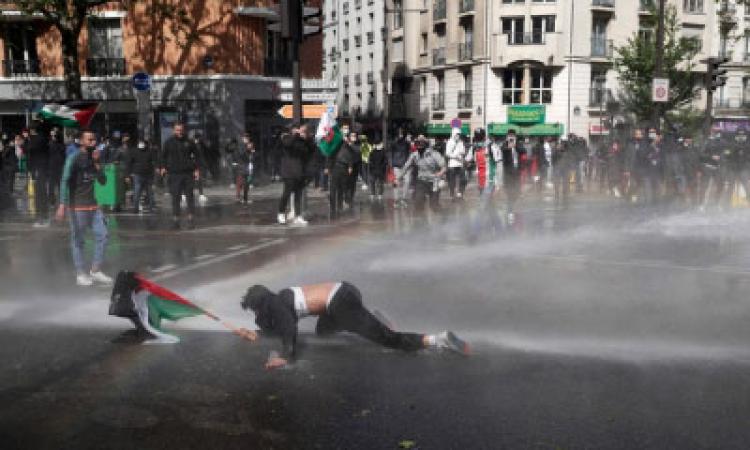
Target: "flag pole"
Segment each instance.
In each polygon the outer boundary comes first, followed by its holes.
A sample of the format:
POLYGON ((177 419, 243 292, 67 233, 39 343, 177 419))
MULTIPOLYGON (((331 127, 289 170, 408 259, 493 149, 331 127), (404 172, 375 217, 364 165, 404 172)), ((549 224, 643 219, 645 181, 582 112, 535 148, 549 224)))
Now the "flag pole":
MULTIPOLYGON (((198 305, 173 292, 173 294, 186 304, 198 310, 211 319, 217 322, 237 335, 252 342, 257 339, 257 333, 251 330, 248 330, 237 326, 228 321, 224 320, 209 310, 198 305)), ((153 282, 136 273, 134 276, 138 281, 149 285, 158 286, 153 282)))

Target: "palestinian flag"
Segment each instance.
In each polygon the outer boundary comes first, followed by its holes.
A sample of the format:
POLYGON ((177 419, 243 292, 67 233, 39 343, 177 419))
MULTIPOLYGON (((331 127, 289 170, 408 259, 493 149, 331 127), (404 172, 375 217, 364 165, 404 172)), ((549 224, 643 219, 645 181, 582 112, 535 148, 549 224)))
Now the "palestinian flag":
POLYGON ((163 318, 174 321, 187 317, 205 315, 214 318, 211 314, 175 293, 146 279, 135 273, 122 271, 118 274, 112 293, 109 314, 131 319, 139 330, 143 330, 155 338, 145 343, 176 343, 180 340, 172 335, 164 333, 161 328, 163 318))
POLYGON ((329 157, 335 153, 343 143, 343 137, 334 117, 333 116, 334 107, 330 105, 321 118, 316 133, 315 138, 321 153, 327 157, 329 157))
POLYGON ((39 115, 45 120, 60 126, 71 128, 86 127, 89 125, 98 107, 98 103, 94 102, 74 101, 63 103, 53 103, 45 104, 39 112, 39 115))

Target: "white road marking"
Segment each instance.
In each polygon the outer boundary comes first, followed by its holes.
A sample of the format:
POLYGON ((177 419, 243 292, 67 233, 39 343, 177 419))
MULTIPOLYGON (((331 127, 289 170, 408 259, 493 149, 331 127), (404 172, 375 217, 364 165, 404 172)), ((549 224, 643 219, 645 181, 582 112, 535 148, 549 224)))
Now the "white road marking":
POLYGON ((14 240, 18 237, 15 235, 11 235, 13 236, 6 236, 0 237, 0 241, 9 241, 14 240))
MULTIPOLYGON (((245 244, 241 245, 237 245, 230 247, 228 247, 228 250, 232 251, 236 251, 238 250, 247 248, 247 245, 243 245, 245 244)), ((263 239, 259 242, 263 242, 267 241, 267 239, 263 239)))
POLYGON ((194 260, 199 261, 200 261, 212 258, 216 256, 215 254, 203 254, 205 255, 201 255, 194 257, 194 260))
POLYGON ((267 242, 261 243, 248 248, 235 251, 222 255, 207 259, 157 275, 151 279, 155 281, 162 280, 186 273, 196 269, 202 268, 213 264, 218 263, 240 256, 248 254, 270 247, 282 244, 288 240, 285 238, 278 238, 267 242))
POLYGON ((171 270, 177 267, 177 265, 173 264, 167 264, 151 270, 152 273, 159 273, 171 270))

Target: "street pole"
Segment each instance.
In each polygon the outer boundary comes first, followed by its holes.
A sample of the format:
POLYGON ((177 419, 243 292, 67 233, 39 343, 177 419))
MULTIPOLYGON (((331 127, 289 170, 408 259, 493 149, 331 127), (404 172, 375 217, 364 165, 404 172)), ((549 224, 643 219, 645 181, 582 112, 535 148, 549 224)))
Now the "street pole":
MULTIPOLYGON (((654 78, 663 78, 663 67, 662 63, 664 51, 664 38, 665 16, 665 0, 659 0, 658 15, 658 21, 656 39, 655 66, 654 69, 654 78)), ((661 103, 657 102, 654 105, 652 122, 657 131, 661 129, 661 121, 663 113, 661 103)))
POLYGON ((571 134, 571 110, 572 100, 571 98, 572 86, 573 52, 573 36, 575 9, 575 1, 571 1, 570 21, 569 36, 569 44, 568 67, 567 112, 567 133, 571 134))
POLYGON ((389 46, 390 44, 390 32, 388 18, 388 0, 384 0, 383 5, 383 37, 384 41, 383 56, 383 73, 381 78, 382 86, 383 104, 382 143, 384 151, 387 150, 388 142, 388 132, 390 108, 389 86, 390 82, 389 46))
POLYGON ((488 84, 489 68, 491 61, 491 53, 490 48, 491 44, 490 35, 490 30, 491 4, 490 0, 485 0, 485 55, 484 74, 483 97, 483 128, 485 132, 485 137, 489 138, 487 118, 488 110, 487 112, 488 98, 487 94, 488 84))
POLYGON ((293 89, 292 93, 293 101, 293 122, 297 123, 301 123, 303 117, 302 110, 302 96, 301 81, 299 55, 300 41, 293 37, 290 41, 292 57, 292 67, 293 89))

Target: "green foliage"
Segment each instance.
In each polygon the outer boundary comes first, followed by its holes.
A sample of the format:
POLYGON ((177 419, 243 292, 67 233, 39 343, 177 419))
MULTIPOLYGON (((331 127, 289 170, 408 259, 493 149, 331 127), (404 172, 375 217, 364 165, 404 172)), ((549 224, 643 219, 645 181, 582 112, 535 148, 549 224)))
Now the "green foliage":
MULTIPOLYGON (((657 11, 654 9, 650 19, 654 30, 654 36, 650 38, 641 37, 637 32, 629 39, 626 45, 617 48, 615 53, 615 67, 619 76, 621 91, 619 95, 624 110, 632 114, 637 121, 650 120, 657 106, 651 101, 651 87, 655 70, 656 52, 656 41, 655 36, 657 11)), ((666 111, 675 110, 689 105, 697 96, 701 88, 701 78, 693 72, 695 64, 694 59, 700 50, 700 42, 695 39, 684 38, 680 34, 680 27, 677 15, 677 9, 671 4, 665 8, 664 46, 662 64, 664 77, 670 80, 669 102, 662 104, 666 111)))

